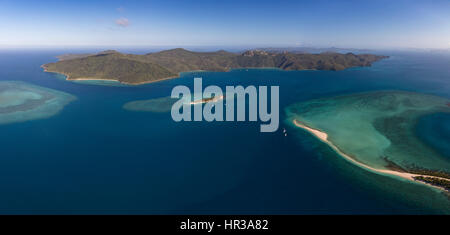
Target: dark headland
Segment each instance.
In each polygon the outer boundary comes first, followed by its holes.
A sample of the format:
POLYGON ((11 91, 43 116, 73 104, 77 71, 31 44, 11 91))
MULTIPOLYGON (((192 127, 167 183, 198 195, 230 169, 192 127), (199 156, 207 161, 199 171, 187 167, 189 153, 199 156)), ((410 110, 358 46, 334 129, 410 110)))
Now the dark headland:
POLYGON ((370 66, 374 62, 388 57, 370 54, 358 54, 348 53, 344 54, 331 52, 316 54, 288 52, 269 52, 262 50, 250 50, 243 53, 233 53, 221 50, 216 52, 194 52, 178 48, 144 55, 125 54, 110 50, 94 54, 69 54, 58 56, 59 61, 41 66, 47 71, 66 75, 68 80, 113 80, 128 84, 137 84, 148 83, 178 77, 179 73, 199 70, 212 71, 227 71, 240 68, 277 68, 285 70, 330 70, 337 71, 352 67, 370 66))

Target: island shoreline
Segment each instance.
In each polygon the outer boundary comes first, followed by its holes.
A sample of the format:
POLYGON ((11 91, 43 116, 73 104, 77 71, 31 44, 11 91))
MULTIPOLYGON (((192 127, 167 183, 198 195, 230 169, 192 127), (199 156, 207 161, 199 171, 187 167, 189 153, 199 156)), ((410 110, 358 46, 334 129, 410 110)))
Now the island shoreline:
POLYGON ((314 70, 339 71, 356 67, 369 67, 375 62, 390 57, 372 54, 334 53, 321 53, 317 54, 280 52, 267 52, 260 50, 249 50, 243 53, 235 53, 223 51, 211 52, 198 52, 190 51, 179 48, 141 55, 124 54, 112 50, 91 54, 80 54, 78 58, 75 53, 66 59, 67 55, 58 56, 58 62, 41 65, 45 72, 59 73, 66 76, 66 80, 77 81, 98 81, 102 80, 113 81, 128 85, 140 85, 178 78, 184 73, 201 71, 212 72, 228 72, 238 69, 274 69, 286 71, 309 71, 314 70), (123 61, 128 62, 121 68, 119 77, 111 67, 122 65, 123 61), (92 67, 93 64, 106 63, 106 61, 112 66, 104 68, 92 67), (143 69, 136 74, 129 72, 135 67, 143 69), (70 74, 77 77, 72 79, 70 74), (82 59, 83 63, 78 63, 82 59))
POLYGON ((133 83, 123 82, 118 80, 112 79, 92 78, 70 78, 70 76, 69 75, 62 72, 50 71, 45 67, 45 63, 44 65, 39 66, 42 68, 43 68, 44 72, 51 73, 60 74, 65 76, 66 77, 65 80, 70 81, 111 81, 116 82, 127 85, 141 85, 168 80, 175 79, 180 77, 179 75, 170 77, 164 78, 157 80, 143 82, 133 83))
POLYGON ((338 148, 335 144, 328 140, 328 133, 310 127, 295 119, 291 122, 296 126, 306 131, 311 134, 322 142, 326 144, 331 148, 339 155, 351 163, 359 167, 369 171, 380 175, 398 177, 416 183, 420 183, 421 185, 425 185, 433 188, 441 190, 449 194, 449 191, 444 187, 431 184, 430 183, 415 179, 417 177, 433 177, 438 179, 443 180, 449 181, 449 179, 434 176, 419 174, 415 174, 406 172, 402 172, 393 170, 388 170, 375 168, 358 161, 338 148))

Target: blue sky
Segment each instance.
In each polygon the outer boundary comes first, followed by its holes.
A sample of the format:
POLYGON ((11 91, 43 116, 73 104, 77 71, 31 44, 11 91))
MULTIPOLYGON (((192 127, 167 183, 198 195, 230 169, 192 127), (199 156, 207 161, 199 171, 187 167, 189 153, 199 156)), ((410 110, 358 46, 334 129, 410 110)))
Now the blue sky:
POLYGON ((246 46, 291 46, 377 48, 450 48, 450 0, 378 0, 366 1, 362 0, 332 1, 315 0, 305 1, 263 1, 230 0, 226 1, 177 1, 173 0, 155 1, 118 1, 114 0, 96 1, 63 1, 42 1, 0 0, 0 47, 41 46, 51 47, 68 46, 246 46))

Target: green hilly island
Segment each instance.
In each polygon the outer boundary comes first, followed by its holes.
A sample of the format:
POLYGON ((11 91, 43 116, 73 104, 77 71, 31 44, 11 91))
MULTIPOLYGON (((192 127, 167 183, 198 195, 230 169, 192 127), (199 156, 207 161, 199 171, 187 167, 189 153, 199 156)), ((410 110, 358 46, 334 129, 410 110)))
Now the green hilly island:
POLYGON ((58 56, 59 61, 41 66, 47 71, 66 75, 68 80, 112 80, 128 84, 142 84, 177 77, 179 73, 198 70, 215 71, 226 71, 239 68, 279 68, 285 70, 330 70, 337 71, 352 67, 369 66, 374 62, 387 57, 377 55, 348 53, 344 54, 331 52, 316 54, 284 52, 269 52, 262 50, 250 50, 243 53, 233 53, 225 51, 207 52, 195 52, 177 48, 143 55, 125 54, 111 50, 93 54, 67 54, 58 56))

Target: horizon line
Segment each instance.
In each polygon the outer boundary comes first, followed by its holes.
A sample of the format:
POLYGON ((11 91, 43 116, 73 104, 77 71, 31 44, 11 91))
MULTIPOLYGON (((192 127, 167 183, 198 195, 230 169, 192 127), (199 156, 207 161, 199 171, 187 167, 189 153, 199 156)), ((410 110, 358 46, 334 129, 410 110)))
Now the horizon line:
POLYGON ((326 46, 290 45, 10 45, 0 44, 0 49, 103 49, 107 48, 114 51, 114 48, 129 49, 143 49, 147 48, 162 49, 166 48, 170 49, 181 48, 185 49, 188 48, 223 48, 246 49, 260 49, 271 48, 275 49, 282 48, 290 48, 294 49, 298 48, 319 49, 332 49, 355 50, 450 50, 450 47, 382 47, 350 47, 330 46, 326 46))

